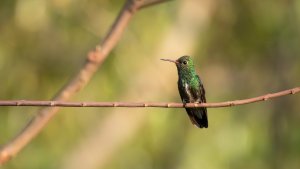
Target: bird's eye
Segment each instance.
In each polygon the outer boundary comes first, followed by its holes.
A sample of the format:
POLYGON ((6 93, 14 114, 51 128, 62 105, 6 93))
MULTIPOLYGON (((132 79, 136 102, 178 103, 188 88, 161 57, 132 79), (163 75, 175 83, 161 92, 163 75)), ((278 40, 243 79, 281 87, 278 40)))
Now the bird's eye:
POLYGON ((186 65, 187 63, 187 61, 183 61, 183 64, 186 65))

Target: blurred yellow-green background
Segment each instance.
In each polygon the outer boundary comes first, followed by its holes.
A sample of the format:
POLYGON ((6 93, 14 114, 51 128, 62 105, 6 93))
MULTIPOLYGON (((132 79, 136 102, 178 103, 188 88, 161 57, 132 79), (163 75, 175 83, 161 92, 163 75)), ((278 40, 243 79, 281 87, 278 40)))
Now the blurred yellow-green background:
MULTIPOLYGON (((74 97, 72 101, 157 101, 181 102, 177 89, 177 74, 175 66, 159 60, 160 57, 174 59, 186 54, 193 56, 197 70, 205 85, 207 101, 213 102, 242 99, 300 86, 300 1, 296 0, 241 0, 237 1, 229 0, 177 0, 151 7, 138 12, 130 23, 120 41, 88 85, 74 97)), ((41 133, 13 159, 1 168, 6 169, 122 169, 126 168, 135 169, 200 169, 267 169, 296 169, 300 168, 300 94, 237 107, 209 109, 209 129, 199 129, 191 125, 184 109, 148 108, 64 108, 55 116, 41 133)), ((119 0, 0 0, 0 99, 24 99, 49 100, 76 73, 85 60, 86 54, 102 40, 125 1, 119 0)), ((0 145, 6 143, 20 131, 39 108, 35 107, 0 107, 0 145)))

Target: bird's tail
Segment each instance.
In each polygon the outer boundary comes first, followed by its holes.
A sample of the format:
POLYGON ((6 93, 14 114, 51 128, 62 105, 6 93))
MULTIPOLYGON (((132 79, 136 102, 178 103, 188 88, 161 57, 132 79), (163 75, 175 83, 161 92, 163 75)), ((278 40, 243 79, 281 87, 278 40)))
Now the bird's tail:
POLYGON ((192 114, 193 115, 189 116, 193 124, 200 128, 208 128, 208 122, 207 113, 207 109, 204 107, 201 108, 197 108, 192 111, 191 110, 192 114))

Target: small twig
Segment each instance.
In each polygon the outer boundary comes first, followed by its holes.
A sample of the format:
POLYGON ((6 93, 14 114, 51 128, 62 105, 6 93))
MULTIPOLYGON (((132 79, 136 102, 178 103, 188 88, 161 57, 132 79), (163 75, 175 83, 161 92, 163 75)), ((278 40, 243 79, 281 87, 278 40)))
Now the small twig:
POLYGON ((150 0, 145 2, 144 1, 143 5, 142 5, 138 8, 140 9, 148 7, 159 4, 160 3, 166 2, 169 1, 173 1, 171 0, 150 0))
MULTIPOLYGON (((82 66, 78 73, 61 89, 53 99, 58 102, 65 101, 69 99, 80 90, 87 84, 111 51, 119 40, 121 36, 128 24, 132 17, 138 9, 144 7, 143 4, 149 3, 145 0, 127 0, 123 8, 119 14, 117 18, 99 47, 98 45, 95 50, 89 52, 86 63, 82 66)), ((25 146, 39 133, 58 111, 60 107, 46 107, 37 112, 37 113, 21 131, 18 135, 1 148, 0 149, 0 166, 9 160, 14 156, 25 146)), ((20 101, 18 104, 22 104, 20 101)), ((50 103, 52 104, 56 102, 50 103)))
POLYGON ((39 106, 60 107, 145 107, 149 107, 172 108, 176 108, 191 107, 189 108, 198 107, 206 107, 210 108, 227 107, 240 105, 253 103, 256 102, 269 100, 277 97, 281 97, 286 95, 293 94, 300 92, 300 87, 295 87, 297 88, 290 89, 276 93, 268 94, 252 98, 240 100, 222 102, 214 103, 189 103, 185 104, 179 103, 157 102, 101 102, 76 102, 54 101, 45 101, 23 100, 0 100, 0 106, 39 106))

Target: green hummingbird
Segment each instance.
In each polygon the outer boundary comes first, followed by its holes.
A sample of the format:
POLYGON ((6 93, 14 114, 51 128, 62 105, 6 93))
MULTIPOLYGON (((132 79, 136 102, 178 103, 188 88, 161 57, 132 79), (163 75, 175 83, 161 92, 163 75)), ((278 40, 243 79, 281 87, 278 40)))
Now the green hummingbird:
MULTIPOLYGON (((195 70, 193 61, 191 57, 189 56, 183 56, 176 60, 165 59, 161 59, 161 60, 175 63, 177 68, 178 74, 178 88, 181 99, 184 104, 189 103, 205 103, 206 101, 205 94, 205 90, 202 82, 195 70)), ((207 128, 208 126, 207 111, 206 107, 199 107, 197 108, 185 108, 190 119, 193 124, 200 128, 207 128)))

